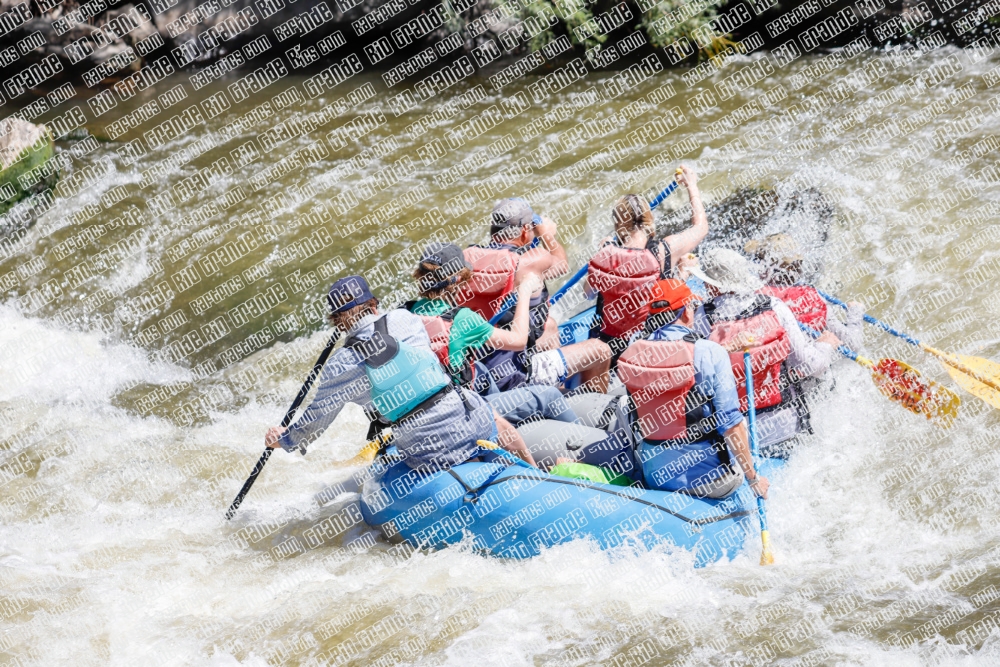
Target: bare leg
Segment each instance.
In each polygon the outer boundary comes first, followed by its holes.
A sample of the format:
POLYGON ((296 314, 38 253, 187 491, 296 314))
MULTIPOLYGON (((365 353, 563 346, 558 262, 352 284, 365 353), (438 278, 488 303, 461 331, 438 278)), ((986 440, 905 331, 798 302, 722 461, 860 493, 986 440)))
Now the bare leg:
POLYGON ((567 364, 568 375, 580 373, 582 384, 589 391, 597 393, 606 393, 610 382, 609 372, 612 353, 610 347, 602 341, 595 339, 592 339, 561 348, 567 364))
POLYGON ((498 435, 499 444, 502 448, 514 454, 531 465, 536 466, 535 462, 523 439, 516 429, 512 424, 502 417, 494 410, 494 416, 498 430, 499 436, 498 435))
POLYGON ((552 317, 549 317, 546 322, 543 334, 536 340, 535 347, 536 351, 545 351, 560 348, 560 342, 558 326, 552 317))

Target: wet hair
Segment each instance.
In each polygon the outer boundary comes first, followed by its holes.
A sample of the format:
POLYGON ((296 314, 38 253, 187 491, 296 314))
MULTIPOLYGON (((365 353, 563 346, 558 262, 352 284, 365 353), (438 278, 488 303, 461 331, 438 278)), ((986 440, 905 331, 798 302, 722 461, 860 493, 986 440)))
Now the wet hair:
POLYGON ((767 281, 779 286, 792 286, 801 280, 804 272, 802 260, 797 260, 790 263, 782 263, 768 268, 767 273, 767 281))
POLYGON ((471 280, 473 273, 472 269, 464 267, 444 280, 439 280, 436 274, 442 267, 436 263, 424 261, 419 263, 412 275, 418 284, 418 292, 421 297, 431 299, 438 298, 445 294, 453 292, 461 285, 471 280))
POLYGON ((345 330, 369 311, 374 312, 377 307, 378 303, 377 299, 370 299, 347 310, 328 314, 328 318, 338 329, 345 330))
POLYGON ((641 196, 629 193, 619 198, 614 205, 612 212, 616 234, 621 242, 626 242, 636 230, 641 229, 651 236, 655 233, 655 227, 651 210, 647 202, 641 196))

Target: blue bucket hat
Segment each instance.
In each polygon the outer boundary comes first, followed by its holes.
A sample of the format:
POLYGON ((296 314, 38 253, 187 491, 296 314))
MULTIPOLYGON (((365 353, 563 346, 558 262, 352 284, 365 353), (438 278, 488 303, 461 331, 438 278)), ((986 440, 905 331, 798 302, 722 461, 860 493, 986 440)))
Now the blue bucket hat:
POLYGON ((339 279, 330 288, 327 299, 333 313, 343 312, 374 299, 375 298, 365 278, 359 275, 354 275, 339 279))

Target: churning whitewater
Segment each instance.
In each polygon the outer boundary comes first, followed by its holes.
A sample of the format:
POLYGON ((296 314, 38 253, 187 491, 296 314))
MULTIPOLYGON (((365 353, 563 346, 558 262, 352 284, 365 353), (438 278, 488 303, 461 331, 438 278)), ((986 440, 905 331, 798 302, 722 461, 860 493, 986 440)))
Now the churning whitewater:
MULTIPOLYGON (((369 211, 397 205, 394 195, 424 187, 427 195, 409 208, 413 223, 401 237, 370 237, 354 212, 339 223, 340 237, 310 224, 300 182, 325 182, 332 200, 417 147, 399 117, 374 130, 364 145, 392 144, 360 174, 323 180, 347 158, 336 154, 266 186, 217 214, 203 208, 254 174, 241 168, 139 230, 94 203, 119 185, 143 183, 150 198, 166 191, 155 176, 164 162, 192 173, 213 159, 199 150, 245 109, 233 109, 127 165, 108 143, 71 163, 75 174, 99 165, 105 177, 77 193, 67 186, 2 267, 19 275, 0 309, 0 486, 0 652, 10 665, 524 665, 645 664, 712 665, 988 665, 1000 662, 996 619, 1000 604, 1000 534, 995 412, 966 394, 956 424, 945 430, 885 399, 861 366, 839 359, 811 407, 814 434, 802 437, 785 466, 772 477, 768 513, 776 565, 759 567, 760 535, 751 533, 738 557, 695 569, 693 553, 676 548, 600 550, 586 540, 560 545, 522 562, 485 558, 464 544, 429 553, 391 544, 360 520, 354 456, 365 445, 368 420, 352 405, 304 455, 275 454, 232 521, 223 515, 262 450, 266 429, 277 424, 330 336, 317 305, 335 276, 364 271, 384 296, 411 284, 410 262, 396 272, 392 259, 432 238, 432 210, 511 158, 499 154, 474 167, 452 154, 431 169, 421 165, 371 201, 369 211), (228 243, 230 255, 197 288, 158 302, 154 295, 192 258, 210 258, 228 243), (207 331, 225 313, 243 307, 245 321, 178 362, 190 331, 207 331), (239 276, 259 269, 271 272, 261 284, 284 296, 272 307, 250 303, 239 276), (90 259, 94 277, 40 300, 36 295, 90 259), (226 226, 228 216, 253 216, 256 209, 281 217, 282 225, 226 226), (133 251, 109 265, 100 251, 139 232, 133 251), (186 319, 148 327, 147 319, 183 305, 186 319), (74 237, 71 254, 41 253, 74 237), (294 263, 281 253, 300 243, 294 263)), ((676 159, 698 170, 709 207, 744 187, 777 186, 777 212, 762 223, 766 232, 789 232, 806 244, 819 286, 940 348, 991 358, 1000 353, 995 277, 977 283, 975 271, 1000 254, 1000 236, 990 232, 998 203, 994 187, 948 206, 943 189, 990 166, 997 152, 982 149, 1000 129, 993 92, 955 96, 1000 62, 996 55, 975 63, 955 48, 926 53, 857 55, 850 68, 877 61, 887 75, 834 105, 801 110, 804 121, 774 142, 746 143, 739 155, 706 146, 710 125, 755 94, 748 90, 649 146, 649 156, 690 144, 676 159), (902 97, 886 109, 878 95, 956 59, 963 67, 923 100, 902 97), (913 114, 939 99, 938 115, 903 138, 867 132, 889 114, 913 114)), ((562 159, 536 171, 534 210, 555 213, 569 196, 605 186, 645 160, 630 156, 610 170, 581 175, 562 159)), ((607 76, 592 74, 523 113, 525 126, 562 105, 575 111, 521 147, 524 151, 591 116, 586 91, 607 76)), ((773 72, 760 86, 791 91, 768 102, 774 114, 847 75, 843 64, 801 87, 802 73, 827 61, 811 56, 773 72)), ((930 356, 868 326, 864 334, 866 356, 899 358, 941 384, 954 384, 930 356)), ((611 201, 600 201, 577 227, 560 228, 574 272, 607 233, 611 201)), ((667 70, 609 103, 608 114, 672 83, 678 104, 695 93, 667 70)), ((576 159, 628 135, 623 129, 581 145, 576 159)), ((456 113, 458 123, 500 101, 488 95, 456 113)), ((287 108, 245 130, 252 137, 288 119, 287 108)), ((274 163, 310 143, 305 136, 274 148, 274 163)), ((554 313, 562 318, 580 308, 580 295, 572 293, 554 313)), ((687 215, 679 197, 665 202, 664 220, 687 215)), ((642 184, 654 193, 672 176, 664 172, 642 184)), ((357 106, 361 114, 387 102, 380 95, 357 106)), ((141 102, 132 100, 110 113, 121 118, 141 102)), ((313 112, 332 100, 322 97, 303 104, 313 112)), ((528 84, 519 80, 503 91, 509 97, 528 84)), ((725 242, 721 226, 707 244, 725 242)), ((221 82, 196 93, 207 98, 221 82)))

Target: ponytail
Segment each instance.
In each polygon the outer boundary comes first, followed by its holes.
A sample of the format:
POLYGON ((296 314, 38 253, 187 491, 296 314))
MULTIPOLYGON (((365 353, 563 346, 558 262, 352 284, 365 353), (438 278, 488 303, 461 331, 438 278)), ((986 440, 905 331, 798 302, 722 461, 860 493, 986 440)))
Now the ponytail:
POLYGON ((637 230, 642 229, 651 239, 655 232, 652 212, 647 202, 637 194, 627 194, 617 200, 613 209, 613 218, 616 234, 621 242, 626 242, 637 230))

